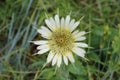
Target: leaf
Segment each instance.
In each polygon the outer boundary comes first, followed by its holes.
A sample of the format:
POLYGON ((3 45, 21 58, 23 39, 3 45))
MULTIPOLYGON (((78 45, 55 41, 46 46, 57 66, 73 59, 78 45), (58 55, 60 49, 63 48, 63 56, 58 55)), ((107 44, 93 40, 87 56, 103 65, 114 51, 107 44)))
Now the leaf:
POLYGON ((34 63, 28 66, 28 68, 33 68, 39 66, 39 67, 43 65, 44 63, 44 61, 37 61, 39 62, 34 62, 34 63))
POLYGON ((96 62, 100 62, 100 60, 97 54, 95 53, 90 53, 86 55, 88 59, 92 60, 96 62))
POLYGON ((78 61, 76 61, 72 66, 72 64, 68 67, 68 71, 71 73, 79 75, 86 75, 87 74, 85 69, 83 65, 78 61))
POLYGON ((43 78, 47 79, 47 80, 51 79, 54 75, 54 71, 51 69, 44 69, 43 74, 42 73, 43 78))

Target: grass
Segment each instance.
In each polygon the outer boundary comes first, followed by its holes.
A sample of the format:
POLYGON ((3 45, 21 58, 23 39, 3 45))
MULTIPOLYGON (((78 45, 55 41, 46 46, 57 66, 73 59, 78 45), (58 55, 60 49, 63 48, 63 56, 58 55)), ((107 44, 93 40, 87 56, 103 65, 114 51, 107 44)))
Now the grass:
POLYGON ((0 3, 0 80, 120 80, 120 9, 119 4, 120 6, 120 1, 118 0, 63 0, 1 0, 0 3), (76 61, 74 64, 70 64, 66 67, 63 63, 61 67, 62 68, 56 69, 55 65, 53 68, 50 64, 43 68, 42 68, 45 62, 46 62, 46 58, 47 54, 43 55, 36 56, 32 55, 36 52, 36 45, 30 44, 28 41, 41 39, 41 37, 36 31, 35 27, 39 28, 42 25, 44 25, 44 20, 46 17, 46 13, 48 17, 56 15, 54 14, 59 13, 59 15, 64 17, 70 13, 71 17, 76 19, 77 20, 84 16, 78 29, 81 30, 90 31, 90 33, 86 35, 87 37, 86 43, 88 43, 91 48, 86 49, 87 52, 86 57, 89 61, 87 61, 78 57, 74 55, 76 61))

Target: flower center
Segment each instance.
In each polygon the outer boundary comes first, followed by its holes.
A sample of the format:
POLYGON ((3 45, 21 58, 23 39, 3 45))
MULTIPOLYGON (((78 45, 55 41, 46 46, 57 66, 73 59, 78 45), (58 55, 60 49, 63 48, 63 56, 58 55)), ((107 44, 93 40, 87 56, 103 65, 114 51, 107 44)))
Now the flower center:
POLYGON ((56 53, 65 54, 65 53, 70 51, 74 46, 74 39, 72 34, 69 30, 65 29, 59 29, 55 30, 51 36, 51 40, 49 40, 49 44, 52 51, 56 53))
POLYGON ((66 45, 67 45, 67 36, 64 34, 56 34, 58 35, 54 35, 54 39, 57 45, 57 46, 62 47, 66 45))

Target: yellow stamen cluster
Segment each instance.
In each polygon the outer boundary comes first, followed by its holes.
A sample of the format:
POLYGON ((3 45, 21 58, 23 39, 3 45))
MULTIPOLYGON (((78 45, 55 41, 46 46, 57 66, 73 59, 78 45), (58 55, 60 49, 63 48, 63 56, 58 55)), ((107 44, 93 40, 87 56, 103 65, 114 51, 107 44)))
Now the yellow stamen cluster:
POLYGON ((74 48, 74 39, 72 34, 69 30, 65 29, 57 29, 52 33, 51 38, 49 41, 49 45, 52 51, 57 54, 64 54, 69 51, 72 50, 73 46, 74 48))

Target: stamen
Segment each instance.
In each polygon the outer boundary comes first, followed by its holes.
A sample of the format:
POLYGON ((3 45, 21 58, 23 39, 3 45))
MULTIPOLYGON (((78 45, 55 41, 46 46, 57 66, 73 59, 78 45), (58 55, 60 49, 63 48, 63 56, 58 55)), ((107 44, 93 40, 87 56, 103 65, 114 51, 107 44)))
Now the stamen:
POLYGON ((51 36, 51 40, 49 40, 49 45, 52 51, 56 53, 56 54, 60 54, 58 53, 63 54, 71 50, 74 46, 74 39, 72 34, 69 30, 65 29, 56 29, 51 36))

